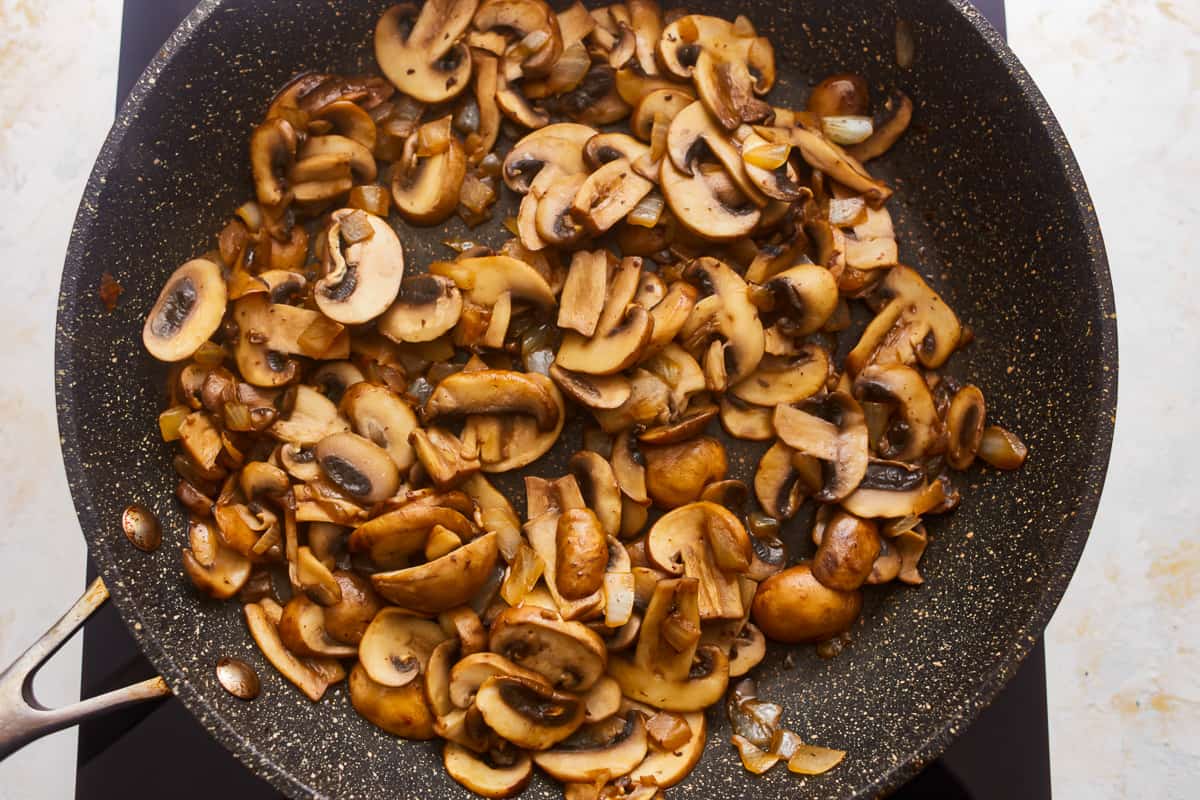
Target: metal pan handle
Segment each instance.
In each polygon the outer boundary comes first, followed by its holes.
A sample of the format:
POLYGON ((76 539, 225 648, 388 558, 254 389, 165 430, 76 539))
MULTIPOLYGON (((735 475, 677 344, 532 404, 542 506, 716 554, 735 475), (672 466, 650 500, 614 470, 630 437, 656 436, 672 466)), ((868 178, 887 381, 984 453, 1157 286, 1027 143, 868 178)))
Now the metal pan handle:
POLYGON ((27 744, 41 737, 110 711, 135 703, 168 695, 172 692, 162 678, 158 676, 60 708, 48 709, 38 702, 33 693, 33 679, 40 668, 86 621, 110 596, 102 578, 96 578, 69 611, 0 675, 0 761, 27 744))

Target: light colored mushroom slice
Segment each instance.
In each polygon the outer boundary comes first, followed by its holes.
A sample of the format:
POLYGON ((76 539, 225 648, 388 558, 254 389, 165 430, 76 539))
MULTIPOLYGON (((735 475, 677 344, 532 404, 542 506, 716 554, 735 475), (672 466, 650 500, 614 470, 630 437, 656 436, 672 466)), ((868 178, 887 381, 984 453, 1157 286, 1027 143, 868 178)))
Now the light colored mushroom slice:
POLYGON ((483 475, 475 474, 462 483, 461 488, 471 499, 476 507, 480 522, 484 530, 496 533, 500 552, 508 562, 514 557, 521 540, 521 521, 507 498, 493 487, 483 475))
POLYGON ((863 401, 895 405, 900 415, 884 432, 877 445, 878 452, 884 458, 911 462, 919 459, 941 444, 943 431, 929 387, 920 372, 902 364, 881 365, 873 364, 864 368, 855 380, 853 386, 855 395, 863 401))
POLYGON ((376 565, 383 569, 393 569, 406 565, 409 558, 423 551, 430 533, 436 525, 453 532, 461 538, 470 539, 474 534, 472 522, 456 509, 425 503, 411 502, 396 509, 380 515, 357 527, 351 535, 348 542, 351 552, 368 554, 376 565))
POLYGON ((487 752, 496 742, 495 737, 476 706, 472 705, 469 709, 457 709, 435 719, 433 727, 434 733, 445 740, 462 746, 473 752, 480 753, 487 752))
POLYGON ((572 209, 576 195, 589 177, 584 173, 564 175, 549 167, 540 171, 530 191, 522 201, 518 218, 518 226, 522 240, 527 246, 534 241, 539 241, 548 246, 566 247, 581 241, 587 233, 586 229, 573 215, 572 209), (528 230, 530 216, 532 218, 533 236, 528 230))
POLYGON ((584 703, 572 695, 552 690, 542 682, 535 682, 513 676, 495 676, 485 681, 476 696, 476 705, 488 726, 503 738, 519 747, 536 751, 548 749, 569 736, 582 724, 584 716, 584 703))
POLYGON ((852 227, 852 234, 845 237, 846 250, 845 255, 847 265, 860 270, 872 270, 895 266, 898 262, 898 249, 891 217, 887 209, 866 207, 866 220, 852 227))
POLYGON ((243 379, 254 386, 265 387, 282 386, 294 380, 299 370, 298 362, 268 348, 266 343, 271 325, 270 311, 273 307, 266 294, 252 294, 240 298, 234 304, 233 317, 238 326, 238 334, 234 354, 239 373, 243 379))
POLYGON ((680 78, 692 78, 700 52, 708 52, 724 60, 737 60, 746 64, 754 76, 753 91, 760 95, 766 94, 774 83, 775 75, 774 54, 770 41, 765 37, 741 34, 732 22, 718 17, 696 14, 690 14, 675 20, 664 28, 658 46, 658 57, 667 72, 680 78))
POLYGON ((327 233, 325 276, 314 286, 314 297, 321 312, 331 319, 349 325, 370 321, 381 314, 392 304, 399 290, 404 271, 404 252, 398 237, 385 220, 356 209, 342 209, 332 213, 327 233), (342 224, 355 215, 364 215, 373 233, 370 238, 345 245, 342 224))
POLYGON ((603 675, 608 653, 601 638, 582 623, 563 620, 556 614, 537 607, 507 608, 492 622, 489 649, 506 657, 515 663, 538 673, 556 689, 574 692, 585 692, 603 675))
POLYGON ((743 628, 742 633, 734 640, 730 654, 730 678, 740 677, 746 674, 764 660, 766 649, 766 640, 760 629, 748 622, 743 628))
POLYGON ((653 188, 654 184, 634 172, 631 162, 622 157, 605 164, 592 173, 579 188, 573 202, 572 213, 578 219, 582 219, 592 235, 597 235, 607 230, 626 217, 653 188))
POLYGON ((707 110, 713 115, 726 130, 733 131, 743 124, 764 122, 773 115, 771 106, 755 96, 754 88, 755 79, 748 64, 736 58, 731 58, 728 53, 719 55, 709 50, 702 50, 693 69, 693 78, 697 94, 707 110))
POLYGON ((855 375, 870 363, 890 363, 919 364, 928 369, 935 369, 943 364, 959 345, 962 329, 954 313, 914 270, 902 265, 890 269, 879 287, 880 294, 888 299, 864 331, 857 345, 846 357, 846 370, 855 375))
MULTIPOLYGON (((372 588, 368 579, 354 572, 338 570, 332 574, 340 589, 340 601, 325 608, 325 629, 332 638, 345 644, 358 646, 367 627, 383 605, 372 588)), ((310 543, 312 535, 312 526, 310 526, 310 543)))
POLYGON ((680 86, 656 88, 644 94, 636 104, 630 118, 630 128, 634 135, 643 141, 650 142, 655 121, 668 125, 679 112, 695 101, 695 97, 688 88, 680 86))
POLYGON ((478 442, 461 440, 448 431, 436 427, 414 428, 409 437, 417 459, 431 480, 439 489, 452 489, 470 476, 480 471, 481 467, 478 442))
POLYGON ((718 407, 714 404, 708 403, 690 407, 684 414, 674 421, 648 428, 641 432, 638 437, 641 442, 652 445, 672 445, 696 438, 706 429, 708 424, 718 413, 718 407))
POLYGON ((558 439, 566 420, 566 407, 561 393, 551 379, 537 373, 525 373, 529 379, 537 384, 549 395, 557 410, 554 424, 549 429, 542 429, 533 418, 523 415, 505 415, 493 418, 486 415, 469 417, 464 428, 464 438, 473 437, 478 444, 483 472, 494 473, 505 472, 528 465, 544 455, 558 439), (484 426, 483 422, 489 419, 499 420, 496 426, 484 426))
POLYGON ((524 262, 508 256, 486 256, 460 259, 454 262, 434 262, 429 268, 431 273, 451 278, 477 304, 490 307, 494 305, 506 291, 514 301, 519 300, 547 308, 554 306, 556 302, 555 296, 546 280, 535 268, 524 262))
POLYGON ((282 675, 296 686, 311 701, 316 702, 321 699, 330 684, 323 675, 287 649, 280 638, 275 624, 260 603, 250 603, 242 606, 247 625, 253 639, 265 657, 282 675))
MULTIPOLYGON (((445 151, 425 156, 417 154, 421 137, 419 132, 411 135, 405 144, 404 154, 392 172, 391 191, 397 212, 409 222, 416 225, 435 225, 447 219, 458 206, 459 194, 466 172, 466 155, 461 144, 451 132, 445 151)), ((426 125, 448 124, 443 120, 430 123, 426 125)))
POLYGON ((774 275, 762 284, 770 293, 770 311, 789 336, 798 337, 805 336, 820 330, 835 312, 838 301, 838 288, 836 278, 827 268, 813 264, 799 264, 774 275))
POLYGON ((406 472, 416 460, 414 451, 409 441, 410 434, 418 425, 416 415, 406 402, 385 387, 364 382, 352 385, 342 397, 340 407, 357 433, 384 449, 400 472, 406 472))
POLYGON ((450 686, 452 670, 460 653, 460 643, 453 638, 449 638, 437 644, 430 653, 424 675, 424 687, 427 704, 435 717, 442 718, 457 710, 450 696, 450 686))
POLYGON ((667 513, 654 524, 646 538, 646 553, 654 567, 674 576, 685 575, 699 580, 700 615, 703 620, 740 618, 743 609, 736 573, 749 569, 752 553, 750 541, 742 524, 730 511, 713 503, 701 501, 685 505, 667 513))
POLYGON ((687 676, 681 680, 671 680, 660 675, 652 668, 646 668, 624 657, 615 656, 609 660, 608 674, 620 684, 624 694, 631 699, 664 710, 681 712, 702 711, 720 700, 728 685, 729 659, 720 648, 713 645, 701 645, 696 652, 696 658, 687 676))
POLYGON ((767 407, 799 402, 813 396, 824 388, 830 372, 831 364, 828 352, 818 345, 805 344, 796 357, 765 356, 754 373, 742 381, 732 386, 730 390, 736 397, 746 403, 767 407))
POLYGON ((789 519, 797 514, 804 497, 820 490, 822 483, 820 464, 813 457, 801 455, 781 441, 776 441, 763 455, 758 465, 754 482, 755 495, 763 509, 769 516, 781 520, 789 519))
POLYGON ((650 342, 647 348, 647 354, 653 354, 668 346, 675 338, 685 325, 699 297, 697 289, 684 281, 676 281, 671 285, 663 299, 650 310, 651 319, 654 323, 650 342))
POLYGON ((615 474, 610 463, 597 453, 589 450, 584 450, 574 454, 568 463, 568 469, 575 478, 584 501, 595 514, 604 533, 608 536, 618 536, 621 528, 621 494, 615 474))
POLYGON ((614 409, 619 407, 629 399, 632 389, 630 380, 621 375, 602 376, 571 372, 554 363, 550 368, 550 376, 569 397, 582 405, 598 409, 614 409))
POLYGON ((179 439, 186 453, 201 469, 212 470, 216 468, 217 460, 221 454, 223 446, 220 432, 215 423, 212 415, 206 411, 196 411, 187 415, 179 427, 179 439))
POLYGON ((894 461, 873 460, 867 466, 863 479, 855 491, 842 500, 843 508, 858 516, 866 518, 900 518, 924 514, 937 507, 945 498, 945 487, 941 480, 928 481, 924 469, 917 466, 894 461))
POLYGON ((585 705, 585 723, 593 723, 608 719, 619 712, 622 704, 622 696, 619 684, 605 674, 597 682, 583 697, 585 705))
POLYGON ((277 207, 286 203, 291 196, 287 175, 296 158, 297 138, 296 131, 288 121, 280 118, 266 120, 255 128, 250 137, 250 159, 257 199, 260 204, 271 207, 277 207))
POLYGON ((474 21, 475 29, 482 32, 497 30, 511 35, 515 43, 506 50, 504 63, 515 71, 514 77, 542 75, 548 73, 563 52, 563 42, 556 15, 543 0, 483 0, 475 14, 474 21))
POLYGON ((589 337, 594 334, 605 304, 606 292, 610 268, 608 252, 604 250, 590 251, 580 251, 573 254, 570 267, 560 297, 557 323, 559 327, 572 330, 589 337))
POLYGON ((695 578, 687 577, 661 581, 656 584, 644 614, 634 657, 634 663, 669 680, 677 681, 686 679, 692 666, 701 637, 701 624, 698 599, 699 583, 695 578))
POLYGON ((698 711, 681 715, 689 731, 689 737, 683 745, 672 750, 651 749, 642 763, 630 773, 630 781, 635 784, 652 781, 653 785, 662 789, 668 788, 682 781, 690 772, 698 761, 705 748, 707 736, 706 720, 703 712, 698 711))
POLYGON ((820 130, 807 128, 802 125, 785 130, 759 127, 755 131, 770 141, 787 141, 797 149, 804 160, 813 168, 819 170, 837 182, 860 194, 874 207, 880 207, 894 192, 888 185, 872 177, 862 165, 839 146, 828 139, 820 130))
POLYGON ((683 109, 672 119, 667 136, 666 153, 676 168, 684 174, 691 175, 695 173, 697 155, 706 147, 721 165, 737 189, 749 202, 760 208, 766 205, 767 200, 747 173, 741 151, 724 130, 719 127, 702 102, 696 101, 683 109))
POLYGON ((715 241, 735 240, 751 235, 763 217, 758 207, 741 197, 729 196, 724 190, 722 178, 726 177, 723 170, 709 171, 702 165, 693 169, 690 175, 678 169, 668 157, 661 161, 659 177, 661 191, 675 218, 694 234, 715 241))
POLYGON ((810 189, 800 186, 796 172, 788 160, 791 148, 789 143, 771 143, 751 130, 741 137, 741 154, 745 171, 749 180, 768 198, 789 202, 795 202, 812 193, 810 189))
POLYGON ((729 385, 736 384, 751 375, 757 368, 765 352, 765 341, 757 310, 750 300, 747 285, 743 279, 725 263, 709 257, 701 257, 690 264, 684 271, 683 277, 708 295, 696 305, 680 333, 687 348, 697 347, 717 336, 723 340, 722 365, 729 385))
POLYGON ((414 681, 400 687, 387 687, 372 680, 360 662, 351 669, 348 683, 350 700, 353 707, 361 716, 388 733, 408 739, 421 740, 431 739, 434 735, 434 720, 420 682, 414 681))
POLYGON ((503 179, 507 186, 514 191, 523 194, 528 191, 537 174, 547 165, 552 165, 565 175, 585 174, 589 171, 583 157, 583 148, 587 141, 598 132, 590 126, 573 123, 558 123, 545 126, 528 134, 516 143, 505 158, 502 170, 503 179))
POLYGON ((749 441, 768 441, 775 436, 773 421, 773 409, 760 407, 747 404, 733 396, 726 394, 720 398, 719 411, 722 427, 730 436, 749 441))
POLYGON ((589 339, 569 330, 565 335, 555 360, 563 369, 595 375, 611 375, 627 368, 636 362, 649 343, 653 328, 653 322, 648 312, 638 304, 630 304, 626 309, 624 319, 614 327, 589 339))
POLYGON ((535 763, 552 777, 563 782, 587 782, 594 779, 597 774, 603 772, 612 780, 628 774, 644 760, 648 747, 644 718, 636 711, 630 708, 622 715, 613 716, 603 721, 584 724, 573 734, 551 749, 536 753, 533 757, 535 763))
MULTIPOLYGON (((614 441, 611 462, 614 474, 623 494, 639 506, 648 506, 650 502, 646 489, 645 460, 635 437, 630 430, 620 432, 614 441)), ((624 521, 627 507, 623 505, 623 534, 625 529, 624 521)))
POLYGON ((533 418, 542 430, 551 428, 558 422, 559 408, 543 384, 533 379, 527 374, 513 371, 484 369, 476 371, 461 371, 448 376, 439 382, 424 406, 425 419, 432 420, 447 416, 458 416, 479 414, 510 413, 525 414, 533 418))
POLYGON ((400 607, 421 613, 436 613, 467 603, 486 582, 495 567, 497 555, 496 533, 487 533, 440 558, 415 567, 387 572, 377 573, 372 576, 373 586, 381 596, 400 607))
POLYGON ((452 741, 447 741, 443 751, 443 764, 448 774, 457 782, 472 792, 487 798, 506 798, 519 794, 527 785, 532 774, 532 763, 529 754, 519 751, 512 754, 510 763, 500 763, 490 755, 482 755, 452 741))
POLYGON ((378 320, 378 331, 396 342, 426 342, 434 340, 451 330, 459 320, 463 305, 461 293, 451 280, 437 275, 421 274, 403 279, 396 301, 378 320))
MULTIPOLYGON (((947 461, 953 469, 962 470, 969 468, 980 448, 984 431, 986 415, 986 406, 983 394, 976 385, 968 384, 957 391, 950 402, 946 415, 946 424, 948 445, 947 450, 947 461)), ((902 458, 895 454, 894 458, 902 458)))
POLYGON ((474 703, 478 690, 487 679, 499 675, 515 676, 534 682, 545 683, 540 674, 519 665, 502 655, 491 652, 480 652, 463 657, 450 669, 448 689, 449 700, 456 708, 467 709, 474 703))
POLYGON ((361 664, 373 681, 387 687, 401 687, 418 680, 426 671, 431 655, 436 647, 449 637, 436 622, 416 617, 399 608, 385 608, 379 612, 365 631, 358 650, 361 664))
POLYGON ((913 105, 908 96, 899 90, 895 90, 882 107, 883 119, 877 117, 873 126, 873 132, 869 138, 860 143, 847 148, 848 153, 861 162, 869 161, 886 153, 904 133, 911 122, 913 105))
POLYGON ((702 436, 669 444, 654 445, 642 440, 642 451, 646 464, 646 483, 649 496, 658 507, 667 509, 678 508, 699 499, 704 487, 711 482, 724 479, 728 466, 724 447, 715 439, 702 436))
POLYGON ((374 46, 376 60, 387 79, 406 94, 423 103, 439 103, 453 98, 469 85, 472 64, 469 49, 458 40, 469 26, 478 5, 478 0, 435 0, 419 6, 406 2, 393 6, 380 17, 375 29, 374 46))
POLYGON ((790 447, 804 454, 826 463, 823 486, 814 496, 821 502, 840 502, 857 488, 867 470, 869 445, 865 419, 860 405, 847 392, 837 391, 818 401, 806 401, 804 409, 782 404, 775 409, 774 424, 779 438, 790 447))
POLYGON ((297 386, 292 412, 288 417, 279 419, 269 429, 272 435, 279 440, 303 447, 315 444, 328 436, 349 430, 349 424, 338 412, 337 407, 326 397, 314 389, 306 385, 297 386))
POLYGON ((300 594, 294 596, 284 607, 277 629, 281 640, 292 653, 302 657, 321 657, 344 658, 356 656, 357 648, 342 644, 329 637, 326 631, 324 621, 324 609, 304 595, 300 594))
POLYGON ((706 389, 706 381, 698 362, 683 348, 673 342, 667 344, 642 362, 641 367, 657 376, 670 388, 670 407, 673 415, 680 415, 687 409, 692 396, 706 389))
POLYGON ((325 476, 338 488, 362 504, 370 505, 393 496, 399 487, 399 474, 395 463, 384 449, 370 440, 351 432, 341 432, 326 437, 316 444, 315 454, 325 476))
POLYGON ((549 114, 533 106, 529 101, 505 76, 502 69, 498 76, 498 82, 496 94, 496 103, 503 114, 511 121, 526 128, 536 129, 546 126, 550 121, 549 114))
POLYGON ((179 361, 189 357, 216 332, 225 313, 227 296, 226 285, 219 266, 205 259, 193 259, 180 266, 167 280, 146 319, 143 329, 143 344, 156 359, 169 362, 179 361))
POLYGON ((656 425, 668 419, 671 411, 669 389, 666 383, 656 375, 641 368, 635 370, 630 380, 631 392, 625 402, 613 409, 593 409, 593 415, 603 431, 612 434, 637 426, 656 425))
MULTIPOLYGON (((307 165, 317 165, 323 163, 341 166, 345 165, 359 183, 373 183, 377 176, 377 168, 371 149, 350 138, 334 134, 310 137, 304 143, 299 152, 299 159, 292 171, 292 180, 297 186, 297 199, 302 200, 298 185, 307 180, 326 180, 335 179, 335 174, 307 176, 297 174, 307 165)), ((336 172, 344 174, 341 168, 336 172)), ((355 109, 360 107, 351 104, 355 109)))
MULTIPOLYGON (((294 560, 296 579, 304 593, 310 600, 322 606, 332 606, 341 601, 341 587, 328 566, 315 554, 310 546, 298 547, 294 560)), ((310 526, 310 537, 312 537, 312 526, 310 526)), ((328 526, 336 530, 338 526, 328 526)))

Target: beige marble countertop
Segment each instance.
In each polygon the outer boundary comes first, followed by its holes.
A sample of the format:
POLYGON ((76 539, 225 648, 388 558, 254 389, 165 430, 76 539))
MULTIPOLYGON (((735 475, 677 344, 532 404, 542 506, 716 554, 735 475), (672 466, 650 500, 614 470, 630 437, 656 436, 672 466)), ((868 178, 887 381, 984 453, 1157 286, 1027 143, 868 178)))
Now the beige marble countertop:
MULTIPOLYGON (((1116 292, 1121 355, 1120 408, 1108 482, 1092 538, 1065 599, 1047 632, 1050 725, 1054 795, 1061 800, 1120 798, 1191 799, 1200 775, 1200 552, 1200 419, 1196 405, 1200 392, 1200 298, 1191 275, 1200 260, 1195 234, 1200 216, 1200 156, 1200 3, 1194 0, 1008 0, 1010 40, 1061 120, 1088 179, 1107 242, 1116 292)), ((60 269, 79 196, 112 117, 121 4, 118 0, 0 0, 0 193, 5 211, 0 221, 0 467, 0 664, 7 664, 71 604, 83 582, 84 550, 61 465, 54 412, 52 364, 54 317, 60 269)), ((73 797, 75 734, 68 730, 36 743, 0 765, 0 800, 73 797)), ((40 676, 36 688, 45 702, 60 703, 78 695, 78 642, 65 649, 40 676)))

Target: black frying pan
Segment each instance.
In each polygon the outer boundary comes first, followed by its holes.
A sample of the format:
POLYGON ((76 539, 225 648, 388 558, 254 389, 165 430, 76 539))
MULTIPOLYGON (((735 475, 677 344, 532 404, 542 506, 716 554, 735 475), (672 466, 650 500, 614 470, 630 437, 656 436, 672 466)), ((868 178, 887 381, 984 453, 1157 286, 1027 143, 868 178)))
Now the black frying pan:
MULTIPOLYGON (((780 769, 756 779, 740 769, 721 710, 710 713, 710 745, 695 772, 671 796, 762 798, 875 796, 894 788, 939 754, 1014 672, 1055 608, 1082 551, 1102 487, 1115 413, 1117 354, 1112 292, 1100 232, 1079 169, 1045 101, 1001 39, 964 0, 843 0, 789 4, 750 0, 738 6, 776 45, 781 80, 771 96, 783 105, 800 105, 811 81, 835 71, 859 71, 880 88, 899 85, 918 103, 913 130, 874 170, 899 187, 891 209, 902 239, 902 259, 919 267, 976 333, 977 343, 952 361, 952 370, 984 386, 992 418, 1022 434, 1033 455, 1018 474, 973 469, 959 511, 932 521, 923 587, 872 590, 849 651, 825 662, 809 648, 793 648, 790 667, 777 646, 758 670, 761 692, 785 705, 787 723, 808 740, 850 751, 845 762, 826 776, 801 780, 780 769), (895 66, 893 36, 898 12, 912 25, 918 54, 911 69, 895 66)), ((156 435, 163 371, 140 347, 140 324, 166 276, 181 262, 208 248, 230 210, 251 194, 245 155, 247 136, 274 89, 300 70, 357 71, 371 68, 371 31, 386 0, 352 3, 282 0, 204 0, 161 50, 120 112, 84 195, 64 270, 58 320, 56 373, 59 419, 67 474, 87 543, 128 626, 170 687, 213 734, 254 770, 291 796, 467 797, 440 768, 439 744, 396 741, 354 714, 341 687, 313 706, 273 671, 255 650, 235 604, 216 604, 197 597, 179 568, 186 521, 173 499, 169 449, 156 435), (120 511, 132 500, 152 506, 164 524, 166 544, 150 555, 132 549, 119 530, 120 511), (259 700, 244 704, 219 688, 212 667, 221 656, 238 656, 257 666, 265 688, 259 700), (95 293, 104 270, 116 275, 127 289, 116 312, 105 313, 95 293)), ((402 229, 411 269, 447 252, 438 243, 461 229, 456 222, 431 230, 402 229)), ((567 442, 529 470, 555 476, 576 443, 567 442)), ((693 11, 732 15, 726 2, 688 2, 693 11)), ((537 779, 525 797, 560 797, 560 789, 537 779)), ((788 526, 795 553, 804 553, 802 518, 788 526)), ((0 704, 13 685, 0 675, 0 704)), ((756 455, 742 445, 730 462, 756 455)))

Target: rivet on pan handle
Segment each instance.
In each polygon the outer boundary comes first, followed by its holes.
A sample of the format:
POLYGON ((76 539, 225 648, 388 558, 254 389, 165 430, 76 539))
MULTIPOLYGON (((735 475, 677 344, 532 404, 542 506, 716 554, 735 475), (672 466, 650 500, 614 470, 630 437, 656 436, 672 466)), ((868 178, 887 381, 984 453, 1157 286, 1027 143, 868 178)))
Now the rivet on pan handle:
POLYGON ((134 703, 170 695, 170 689, 159 676, 60 708, 50 709, 44 707, 34 697, 32 683, 38 670, 84 623, 110 596, 102 578, 97 578, 67 613, 0 675, 0 761, 40 737, 77 724, 85 720, 134 703))

